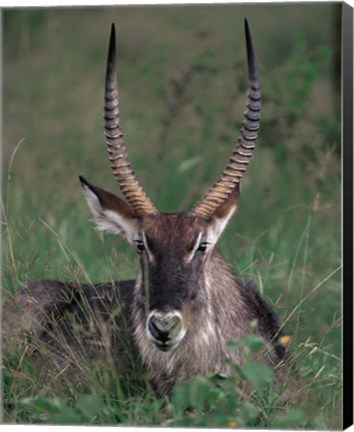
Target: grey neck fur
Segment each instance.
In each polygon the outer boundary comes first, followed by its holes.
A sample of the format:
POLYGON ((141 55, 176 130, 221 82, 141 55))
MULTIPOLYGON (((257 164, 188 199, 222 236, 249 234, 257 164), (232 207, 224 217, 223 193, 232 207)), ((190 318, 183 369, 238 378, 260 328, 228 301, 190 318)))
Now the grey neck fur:
POLYGON ((162 352, 148 340, 145 330, 145 308, 141 307, 143 290, 142 283, 143 279, 140 273, 136 281, 133 307, 134 335, 142 360, 149 370, 153 381, 163 393, 173 384, 187 380, 199 374, 205 375, 218 372, 226 374, 230 373, 230 368, 223 360, 230 357, 236 363, 241 364, 243 360, 242 352, 238 350, 230 351, 226 349, 226 344, 229 339, 240 339, 250 330, 243 323, 248 322, 247 307, 235 284, 235 278, 224 260, 217 252, 213 252, 209 265, 205 266, 205 271, 200 285, 199 300, 199 312, 193 314, 193 322, 189 324, 187 334, 178 347, 170 352, 162 352))

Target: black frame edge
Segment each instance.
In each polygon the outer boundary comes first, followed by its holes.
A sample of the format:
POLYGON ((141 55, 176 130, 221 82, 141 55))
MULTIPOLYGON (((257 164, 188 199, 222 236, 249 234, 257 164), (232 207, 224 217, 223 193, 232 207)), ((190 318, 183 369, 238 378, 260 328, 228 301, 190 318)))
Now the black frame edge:
POLYGON ((343 193, 342 197, 343 221, 342 229, 343 253, 343 328, 342 338, 343 348, 343 429, 350 427, 353 423, 353 9, 349 4, 342 2, 342 137, 343 143, 342 152, 342 175, 343 193))

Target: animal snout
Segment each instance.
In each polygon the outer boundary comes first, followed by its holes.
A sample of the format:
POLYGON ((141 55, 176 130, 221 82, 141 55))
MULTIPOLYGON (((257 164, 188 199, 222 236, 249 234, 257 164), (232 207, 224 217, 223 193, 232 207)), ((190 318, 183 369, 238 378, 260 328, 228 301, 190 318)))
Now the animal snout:
POLYGON ((147 336, 158 348, 164 351, 167 351, 177 346, 183 338, 186 332, 183 323, 183 319, 179 311, 164 312, 154 311, 149 314, 146 325, 147 336))

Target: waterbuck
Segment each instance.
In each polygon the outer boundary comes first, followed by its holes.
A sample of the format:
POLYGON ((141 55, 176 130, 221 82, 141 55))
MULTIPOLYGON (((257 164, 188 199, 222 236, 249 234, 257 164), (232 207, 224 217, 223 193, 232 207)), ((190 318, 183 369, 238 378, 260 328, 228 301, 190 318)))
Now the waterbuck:
POLYGON ((280 331, 277 319, 271 308, 261 297, 253 283, 237 277, 216 248, 216 243, 236 209, 240 192, 239 184, 252 156, 260 123, 261 94, 255 53, 248 24, 245 20, 245 33, 247 52, 249 85, 247 97, 247 107, 239 137, 231 156, 219 179, 191 210, 178 213, 160 213, 147 196, 136 178, 129 161, 121 127, 116 77, 115 28, 112 24, 109 46, 105 87, 104 124, 109 157, 114 175, 126 200, 91 184, 80 176, 83 193, 99 229, 123 236, 135 249, 140 259, 140 270, 135 281, 131 280, 119 282, 83 285, 53 281, 30 282, 16 292, 14 296, 6 301, 3 312, 4 341, 7 347, 25 333, 30 338, 43 342, 47 349, 45 353, 34 343, 31 353, 35 366, 42 370, 44 360, 51 357, 58 368, 57 377, 72 367, 80 370, 80 357, 77 353, 78 341, 77 334, 81 333, 85 355, 89 358, 102 349, 113 368, 119 364, 129 365, 125 343, 129 342, 148 374, 149 380, 160 394, 168 394, 173 385, 199 375, 230 372, 230 361, 240 364, 244 361, 243 349, 227 349, 229 339, 238 340, 252 333, 262 336, 268 343, 268 349, 261 357, 261 361, 275 367, 277 380, 281 382, 287 370, 285 348, 279 343, 280 331), (122 319, 127 322, 127 334, 118 334, 122 319), (88 319, 87 308, 91 311, 88 319))

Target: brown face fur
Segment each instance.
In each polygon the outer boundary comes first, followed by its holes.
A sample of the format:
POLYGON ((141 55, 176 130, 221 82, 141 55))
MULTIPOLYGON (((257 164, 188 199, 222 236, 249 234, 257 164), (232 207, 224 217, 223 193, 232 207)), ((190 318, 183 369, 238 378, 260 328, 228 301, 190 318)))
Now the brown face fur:
POLYGON ((184 213, 179 214, 161 214, 146 216, 142 219, 140 225, 145 248, 140 254, 146 254, 148 264, 147 268, 149 289, 149 310, 181 310, 184 303, 194 301, 197 297, 201 270, 214 245, 207 244, 208 222, 199 217, 184 213))
POLYGON ((213 255, 214 246, 236 207, 238 187, 210 218, 206 219, 191 212, 175 213, 155 213, 136 217, 128 203, 112 194, 90 184, 86 180, 81 179, 86 199, 94 215, 98 228, 110 232, 122 234, 137 251, 140 257, 141 271, 136 287, 140 301, 141 309, 144 313, 148 338, 161 349, 168 349, 168 343, 172 346, 177 346, 188 330, 189 317, 205 307, 205 265, 213 255), (160 342, 165 338, 167 342, 161 347, 160 342))
POLYGON ((166 214, 160 213, 155 215, 149 215, 143 217, 140 224, 142 232, 144 232, 148 248, 154 257, 163 259, 168 254, 172 253, 178 255, 186 261, 196 242, 200 233, 202 233, 201 242, 207 231, 208 223, 204 219, 187 213, 176 213, 166 214))

